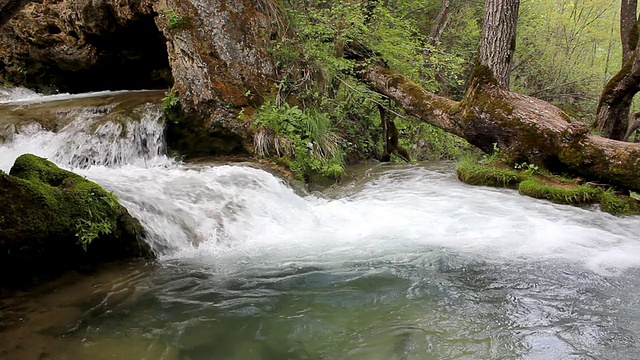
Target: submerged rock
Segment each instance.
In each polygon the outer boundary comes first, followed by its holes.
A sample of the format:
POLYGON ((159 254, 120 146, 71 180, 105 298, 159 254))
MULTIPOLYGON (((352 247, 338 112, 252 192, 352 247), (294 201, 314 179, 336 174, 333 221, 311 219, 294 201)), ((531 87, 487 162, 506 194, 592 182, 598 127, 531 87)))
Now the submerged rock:
POLYGON ((0 171, 0 221, 0 287, 17 285, 33 278, 51 274, 83 265, 118 259, 151 255, 150 249, 141 239, 143 230, 139 222, 128 214, 125 208, 120 205, 116 197, 98 185, 76 174, 59 168, 48 160, 26 153, 17 159, 9 174, 0 171))

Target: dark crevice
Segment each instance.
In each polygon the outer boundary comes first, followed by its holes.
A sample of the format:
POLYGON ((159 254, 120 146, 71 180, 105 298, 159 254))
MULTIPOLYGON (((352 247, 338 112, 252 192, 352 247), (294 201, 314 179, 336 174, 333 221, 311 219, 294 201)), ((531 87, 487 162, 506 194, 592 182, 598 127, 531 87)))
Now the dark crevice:
POLYGON ((49 24, 47 27, 47 31, 51 34, 53 35, 62 33, 62 31, 59 27, 54 24, 49 24))
MULTIPOLYGON (((166 39, 158 29, 154 20, 154 14, 144 15, 121 26, 109 12, 104 12, 105 16, 97 20, 103 30, 98 33, 85 33, 82 40, 95 47, 97 55, 96 60, 89 67, 77 69, 54 61, 28 65, 30 69, 40 69, 35 73, 26 80, 25 86, 48 92, 53 88, 61 92, 78 93, 94 91, 111 90, 168 89, 173 84, 166 46, 166 39)), ((49 25, 47 29, 51 34, 61 32, 58 26, 49 25)), ((79 34, 71 30, 68 34, 74 38, 80 39, 79 34)))

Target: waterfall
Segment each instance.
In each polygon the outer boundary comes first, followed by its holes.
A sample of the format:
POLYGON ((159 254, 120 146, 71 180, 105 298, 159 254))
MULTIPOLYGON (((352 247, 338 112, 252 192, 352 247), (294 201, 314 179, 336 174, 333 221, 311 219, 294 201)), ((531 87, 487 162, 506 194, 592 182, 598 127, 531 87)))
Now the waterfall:
POLYGON ((147 230, 152 249, 163 258, 180 258, 205 263, 226 264, 227 269, 248 268, 246 264, 269 267, 284 263, 318 266, 345 262, 403 258, 440 248, 496 260, 562 259, 580 263, 599 271, 615 271, 640 265, 640 244, 636 240, 640 227, 636 218, 616 218, 598 211, 557 205, 518 196, 513 191, 470 187, 458 182, 449 167, 446 171, 436 171, 417 166, 399 169, 378 167, 379 172, 350 196, 347 186, 339 200, 310 196, 300 197, 281 180, 262 170, 243 165, 198 166, 181 163, 166 156, 163 138, 163 119, 158 102, 138 101, 132 105, 122 106, 142 95, 136 92, 120 92, 31 98, 6 102, 2 106, 54 115, 61 127, 56 131, 45 130, 42 125, 31 122, 15 128, 15 133, 1 147, 0 168, 7 172, 17 155, 28 152, 48 158, 61 166, 88 177, 118 195, 131 214, 138 218, 147 230), (102 102, 87 101, 94 98, 107 99, 102 102))

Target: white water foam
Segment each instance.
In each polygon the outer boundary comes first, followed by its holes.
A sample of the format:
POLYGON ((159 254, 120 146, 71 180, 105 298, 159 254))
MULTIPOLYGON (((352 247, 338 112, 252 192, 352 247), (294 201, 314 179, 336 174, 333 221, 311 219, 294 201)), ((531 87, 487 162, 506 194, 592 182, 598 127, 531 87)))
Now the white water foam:
POLYGON ((158 107, 143 108, 142 120, 126 125, 101 121, 97 114, 79 112, 78 118, 56 134, 34 127, 22 129, 12 142, 0 146, 0 168, 7 172, 17 155, 29 152, 46 157, 95 181, 117 194, 133 215, 139 218, 149 233, 149 242, 165 261, 179 260, 215 267, 222 272, 235 272, 253 268, 270 269, 286 266, 339 266, 343 263, 376 261, 411 262, 432 251, 451 251, 487 261, 507 262, 526 261, 570 261, 600 272, 613 273, 640 266, 639 218, 617 218, 597 211, 557 205, 520 196, 516 192, 466 186, 456 180, 452 170, 445 173, 428 170, 417 166, 389 171, 355 194, 332 200, 310 196, 300 197, 280 180, 264 171, 242 166, 190 167, 174 162, 163 155, 162 128, 158 107))
POLYGON ((507 262, 530 261, 571 261, 598 272, 611 274, 640 266, 640 242, 636 240, 640 230, 638 218, 617 218, 601 212, 553 204, 520 196, 514 191, 470 187, 458 182, 452 174, 444 174, 418 167, 389 172, 357 194, 336 201, 311 196, 299 197, 280 180, 261 170, 238 166, 226 166, 191 169, 183 167, 144 169, 130 167, 111 169, 94 167, 81 172, 117 193, 134 215, 140 218, 152 234, 152 242, 165 260, 187 260, 203 266, 215 266, 217 272, 242 272, 250 270, 313 266, 324 267, 342 266, 346 263, 388 262, 395 263, 413 262, 426 253, 443 249, 486 261, 507 262))
POLYGON ((139 120, 134 120, 127 122, 104 121, 105 112, 86 109, 67 113, 60 116, 70 116, 74 119, 57 133, 43 130, 39 123, 22 127, 13 137, 12 141, 3 145, 0 160, 0 169, 8 172, 17 157, 25 153, 29 153, 46 158, 67 169, 84 168, 93 165, 116 166, 128 164, 138 164, 142 166, 150 166, 171 164, 173 161, 164 156, 163 126, 161 110, 158 105, 147 104, 133 110, 133 116, 139 116, 139 120))
POLYGON ((0 87, 0 104, 6 103, 10 103, 16 101, 20 101, 25 100, 42 98, 43 96, 31 90, 21 87, 10 88, 4 87, 0 87))
POLYGON ((82 99, 105 96, 115 96, 130 93, 132 92, 128 90, 112 91, 101 91, 77 94, 63 93, 48 95, 43 95, 25 88, 18 87, 16 88, 0 88, 0 104, 8 104, 23 105, 41 103, 58 101, 82 99))

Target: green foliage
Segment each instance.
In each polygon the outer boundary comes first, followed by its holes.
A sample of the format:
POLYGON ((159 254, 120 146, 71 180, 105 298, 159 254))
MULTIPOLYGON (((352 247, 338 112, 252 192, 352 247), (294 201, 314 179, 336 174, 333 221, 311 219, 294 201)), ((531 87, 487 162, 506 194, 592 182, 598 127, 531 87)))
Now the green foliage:
POLYGON ((77 219, 75 223, 76 235, 81 246, 86 251, 89 244, 100 236, 112 233, 116 229, 116 224, 113 219, 113 215, 117 210, 119 206, 118 199, 112 194, 104 191, 99 192, 94 189, 88 188, 79 198, 82 203, 82 207, 85 212, 85 216, 77 219))
POLYGON ((165 92, 165 97, 163 97, 162 102, 162 109, 165 113, 172 110, 176 109, 179 105, 180 104, 177 90, 174 89, 168 92, 165 92))
POLYGON ((511 169, 504 165, 501 168, 497 162, 485 163, 481 163, 475 155, 464 155, 458 162, 456 171, 459 179, 464 182, 471 185, 515 188, 519 182, 526 180, 529 175, 511 169))
POLYGON ((601 210, 609 213, 615 215, 635 215, 640 214, 640 202, 634 198, 625 196, 617 195, 612 191, 614 190, 609 189, 601 194, 600 202, 600 206, 601 210))
POLYGON ((520 194, 540 199, 544 199, 561 204, 578 205, 595 203, 599 201, 602 190, 590 185, 553 185, 541 182, 533 177, 521 182, 518 188, 520 194))
POLYGON ((171 8, 168 8, 164 13, 164 14, 166 18, 167 28, 171 30, 176 29, 183 27, 186 23, 186 19, 178 14, 175 9, 171 8))
POLYGON ((464 140, 439 128, 424 122, 417 121, 407 118, 399 118, 394 121, 400 135, 400 145, 410 151, 413 158, 420 160, 454 160, 459 158, 466 152, 471 150, 470 145, 464 140))
POLYGON ((445 76, 448 82, 457 85, 463 84, 461 74, 466 63, 464 58, 448 53, 429 44, 427 37, 421 29, 424 19, 408 16, 424 6, 423 2, 416 2, 384 6, 380 4, 369 9, 366 2, 350 2, 329 0, 314 2, 291 0, 288 7, 289 16, 298 38, 285 38, 279 41, 276 47, 275 55, 281 65, 291 64, 296 59, 315 62, 319 65, 323 78, 329 84, 334 77, 342 77, 354 69, 354 61, 346 59, 342 56, 346 48, 355 47, 369 50, 373 53, 381 55, 390 67, 414 79, 427 89, 437 91, 440 87, 435 75, 445 76), (291 49, 292 44, 302 44, 298 50, 291 49))
POLYGON ((167 120, 171 121, 175 123, 179 122, 180 114, 180 103, 179 94, 176 89, 172 89, 171 91, 165 92, 165 95, 162 100, 162 111, 165 116, 167 120))
POLYGON ((588 184, 580 185, 574 180, 553 175, 535 165, 526 163, 516 164, 512 170, 500 159, 500 153, 496 146, 492 155, 486 155, 481 159, 472 154, 463 155, 457 165, 457 175, 460 180, 471 185, 517 188, 520 194, 561 204, 576 205, 594 204, 599 202, 601 210, 616 215, 635 215, 640 214, 640 201, 631 196, 624 196, 616 194, 611 190, 604 191, 588 184))
POLYGON ((588 122, 593 121, 598 100, 604 83, 621 68, 621 49, 619 33, 619 2, 600 0, 572 1, 568 2, 545 0, 523 0, 520 9, 517 44, 512 75, 512 87, 515 91, 531 95, 553 103, 559 106, 574 118, 588 122))
POLYGON ((286 103, 281 106, 277 106, 272 102, 267 102, 258 111, 253 125, 256 130, 254 138, 254 146, 257 153, 262 156, 276 155, 285 158, 290 169, 299 177, 307 180, 312 173, 317 173, 332 179, 338 179, 344 174, 344 153, 338 143, 339 138, 334 132, 330 119, 325 113, 310 109, 304 111, 296 106, 292 106, 286 103))
MULTIPOLYGON (((384 5, 380 3, 370 9, 365 2, 349 2, 329 0, 314 2, 292 0, 287 2, 286 11, 288 22, 286 28, 271 44, 270 51, 276 60, 276 65, 280 76, 273 101, 277 106, 292 101, 305 113, 309 109, 326 114, 336 131, 342 138, 343 158, 348 161, 366 158, 378 157, 382 150, 380 117, 377 105, 385 102, 379 94, 374 93, 356 79, 357 63, 352 56, 344 57, 346 51, 368 51, 381 56, 389 66, 411 77, 428 89, 435 91, 441 89, 437 78, 445 79, 450 86, 462 86, 466 61, 463 57, 447 52, 428 43, 428 26, 424 26, 424 2, 404 1, 384 5)), ((427 124, 398 119, 401 146, 407 149, 418 159, 448 159, 457 157, 466 142, 427 124)), ((435 11, 440 6, 438 1, 430 1, 428 7, 435 11)), ((266 138, 262 135, 256 143, 266 143, 266 138)), ((289 145, 278 142, 276 148, 289 145)), ((396 110, 401 116, 403 110, 396 110)))
POLYGON ((524 162, 523 163, 517 164, 514 165, 514 169, 522 171, 525 175, 530 176, 539 171, 539 167, 537 165, 524 162))

